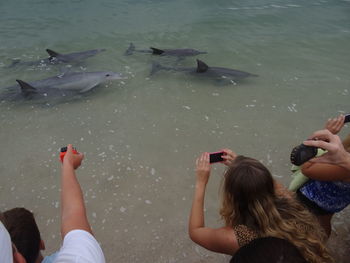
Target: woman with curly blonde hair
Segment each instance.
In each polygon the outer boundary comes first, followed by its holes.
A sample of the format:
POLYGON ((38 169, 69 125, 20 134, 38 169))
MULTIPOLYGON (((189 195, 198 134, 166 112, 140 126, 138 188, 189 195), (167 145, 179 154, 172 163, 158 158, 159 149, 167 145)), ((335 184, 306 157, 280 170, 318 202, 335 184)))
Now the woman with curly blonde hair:
POLYGON ((241 247, 253 240, 260 237, 277 237, 287 240, 296 246, 308 262, 316 263, 325 262, 332 262, 332 259, 323 243, 326 237, 316 218, 310 213, 289 193, 275 181, 267 168, 257 160, 248 157, 238 156, 230 150, 225 149, 222 157, 228 168, 225 173, 222 189, 223 198, 220 213, 226 225, 217 229, 205 227, 203 210, 205 190, 210 174, 209 153, 204 153, 197 159, 196 182, 195 193, 189 223, 189 236, 196 243, 212 251, 232 255, 241 247))

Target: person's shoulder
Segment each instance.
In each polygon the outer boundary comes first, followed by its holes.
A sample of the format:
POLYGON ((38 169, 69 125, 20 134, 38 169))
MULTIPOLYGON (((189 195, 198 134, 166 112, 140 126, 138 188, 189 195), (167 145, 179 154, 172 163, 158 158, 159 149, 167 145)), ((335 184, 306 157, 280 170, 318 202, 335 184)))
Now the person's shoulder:
POLYGON ((81 263, 85 262, 88 263, 105 263, 105 260, 103 252, 99 244, 93 235, 85 230, 81 230, 77 229, 78 230, 73 230, 67 233, 63 240, 63 244, 54 262, 55 263, 66 263, 70 262, 81 263))
POLYGON ((79 229, 75 229, 70 231, 69 231, 64 238, 64 241, 67 240, 79 238, 80 239, 82 238, 92 240, 92 239, 95 240, 94 236, 90 233, 84 230, 79 229))

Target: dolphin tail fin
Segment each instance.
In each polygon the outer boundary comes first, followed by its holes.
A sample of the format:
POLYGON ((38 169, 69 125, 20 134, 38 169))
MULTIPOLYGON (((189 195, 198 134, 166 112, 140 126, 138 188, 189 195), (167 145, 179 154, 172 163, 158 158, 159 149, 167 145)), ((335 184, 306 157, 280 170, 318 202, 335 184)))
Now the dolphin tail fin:
POLYGON ((21 89, 22 92, 24 96, 28 96, 34 93, 38 93, 37 92, 36 88, 33 87, 29 84, 21 80, 17 79, 16 80, 19 85, 20 85, 21 89))
POLYGON ((128 48, 125 52, 124 55, 132 55, 135 50, 135 45, 132 43, 131 42, 128 48))
POLYGON ((152 54, 156 55, 160 55, 164 53, 164 50, 159 49, 152 47, 149 48, 152 50, 152 54))

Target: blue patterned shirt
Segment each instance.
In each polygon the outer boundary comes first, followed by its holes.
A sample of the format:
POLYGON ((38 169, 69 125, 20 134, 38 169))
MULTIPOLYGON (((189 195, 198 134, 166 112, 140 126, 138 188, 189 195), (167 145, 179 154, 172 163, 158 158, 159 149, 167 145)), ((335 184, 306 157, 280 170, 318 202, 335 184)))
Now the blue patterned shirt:
POLYGON ((335 213, 340 211, 344 209, 350 202, 350 182, 330 181, 319 181, 310 179, 305 185, 300 188, 301 193, 320 207, 325 210, 331 213, 335 213))

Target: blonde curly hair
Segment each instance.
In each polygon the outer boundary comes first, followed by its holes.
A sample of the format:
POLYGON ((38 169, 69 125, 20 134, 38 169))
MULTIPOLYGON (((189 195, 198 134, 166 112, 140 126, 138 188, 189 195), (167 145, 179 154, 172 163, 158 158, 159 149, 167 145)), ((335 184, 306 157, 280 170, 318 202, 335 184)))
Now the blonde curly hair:
POLYGON ((326 236, 316 218, 309 212, 294 198, 278 196, 275 191, 275 184, 271 174, 267 168, 261 163, 254 159, 242 156, 238 156, 225 173, 222 188, 222 207, 219 213, 227 226, 245 225, 257 233, 259 237, 276 237, 288 240, 296 246, 308 262, 316 263, 325 262, 334 262, 323 242, 326 240, 326 236))

